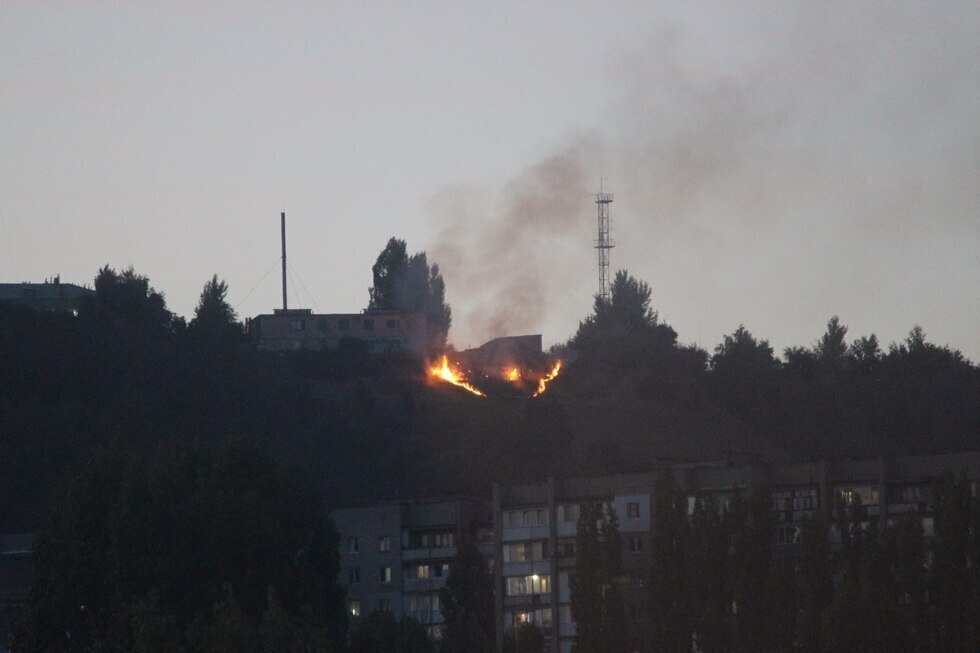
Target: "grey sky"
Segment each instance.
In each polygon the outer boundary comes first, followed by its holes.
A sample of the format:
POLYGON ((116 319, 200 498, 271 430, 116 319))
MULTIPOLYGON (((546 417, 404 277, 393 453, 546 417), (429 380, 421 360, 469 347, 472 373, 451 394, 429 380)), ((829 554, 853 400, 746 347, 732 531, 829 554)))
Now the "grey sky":
POLYGON ((0 4, 0 280, 36 280, 59 273, 65 280, 90 282, 100 265, 134 266, 166 294, 171 309, 190 316, 202 285, 214 272, 227 279, 242 317, 269 311, 280 302, 277 268, 243 298, 277 262, 279 211, 288 211, 290 262, 302 283, 291 284, 292 304, 339 312, 366 306, 371 264, 389 236, 398 235, 442 265, 454 314, 453 341, 463 347, 503 333, 544 332, 546 343, 565 339, 589 310, 596 286, 593 194, 603 176, 614 193, 612 263, 651 283, 659 313, 687 341, 712 347, 741 323, 777 347, 813 343, 832 314, 839 314, 855 338, 873 331, 887 344, 921 323, 930 340, 959 348, 980 361, 980 14, 977 3, 571 3, 567 2, 69 3, 7 2, 0 4))

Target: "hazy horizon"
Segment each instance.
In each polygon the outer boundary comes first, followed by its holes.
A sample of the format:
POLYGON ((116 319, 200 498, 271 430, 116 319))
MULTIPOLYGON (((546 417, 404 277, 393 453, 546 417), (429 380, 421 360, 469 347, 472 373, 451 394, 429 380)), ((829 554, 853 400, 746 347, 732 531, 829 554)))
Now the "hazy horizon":
POLYGON ((974 3, 616 3, 318 3, 193 5, 11 2, 0 7, 0 282, 37 281, 59 274, 64 282, 91 283, 100 266, 133 267, 166 295, 171 310, 190 317, 202 286, 215 273, 229 282, 231 301, 243 319, 280 306, 279 213, 288 213, 291 306, 350 313, 366 307, 374 259, 393 235, 441 266, 454 319, 449 339, 461 349, 504 334, 543 333, 547 344, 565 340, 589 312, 597 287, 594 194, 602 178, 614 194, 611 263, 652 285, 654 307, 684 342, 712 348, 741 324, 776 348, 812 344, 835 313, 849 327, 848 340, 876 332, 884 347, 920 324, 931 341, 980 359, 980 11, 974 3))

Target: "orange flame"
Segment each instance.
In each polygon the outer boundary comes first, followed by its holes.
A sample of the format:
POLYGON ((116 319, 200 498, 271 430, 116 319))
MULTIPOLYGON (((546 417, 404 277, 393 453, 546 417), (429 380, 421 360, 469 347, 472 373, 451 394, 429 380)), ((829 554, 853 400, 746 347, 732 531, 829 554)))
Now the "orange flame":
POLYGON ((463 388, 472 393, 479 396, 487 396, 483 392, 466 382, 463 376, 460 372, 453 370, 449 365, 447 356, 444 355, 441 360, 441 364, 435 364, 429 368, 429 372, 432 376, 443 380, 463 388))
POLYGON ((512 367, 508 368, 503 368, 503 377, 508 381, 513 382, 517 382, 521 380, 521 373, 519 367, 512 367))
POLYGON ((557 361, 555 365, 547 376, 539 380, 538 390, 531 397, 536 397, 545 392, 547 384, 552 380, 557 377, 561 368, 561 361, 557 361))

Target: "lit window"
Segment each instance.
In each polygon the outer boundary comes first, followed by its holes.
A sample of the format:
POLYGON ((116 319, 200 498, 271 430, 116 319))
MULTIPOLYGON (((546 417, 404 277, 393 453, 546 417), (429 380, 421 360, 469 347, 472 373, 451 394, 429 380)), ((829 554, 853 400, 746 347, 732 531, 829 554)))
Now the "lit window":
POLYGON ((361 602, 358 600, 353 600, 349 602, 349 614, 354 617, 361 616, 361 602))
POLYGON ((550 576, 546 575, 536 575, 525 576, 509 577, 506 580, 506 592, 508 596, 514 596, 544 594, 550 592, 550 576))
POLYGON ((386 584, 391 583, 392 577, 392 568, 389 566, 381 566, 380 569, 380 582, 386 584))

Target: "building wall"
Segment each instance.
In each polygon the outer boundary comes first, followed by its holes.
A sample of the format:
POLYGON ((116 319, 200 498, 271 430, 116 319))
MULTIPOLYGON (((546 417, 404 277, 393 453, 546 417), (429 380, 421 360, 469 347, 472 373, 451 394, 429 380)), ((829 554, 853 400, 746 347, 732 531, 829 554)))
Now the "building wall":
POLYGON ((615 509, 620 522, 625 610, 631 637, 641 648, 651 640, 643 608, 647 598, 643 583, 649 563, 654 515, 655 486, 659 473, 673 473, 677 486, 687 493, 690 514, 699 500, 711 497, 718 506, 725 506, 735 488, 747 493, 756 483, 765 482, 773 493, 774 530, 772 543, 774 555, 793 557, 800 554, 800 530, 805 520, 821 514, 830 524, 828 535, 832 547, 841 541, 833 507, 838 497, 857 497, 866 526, 883 529, 909 513, 920 515, 927 543, 934 535, 934 490, 947 475, 967 478, 980 490, 980 451, 944 455, 777 465, 727 465, 723 461, 668 466, 648 473, 573 478, 493 485, 493 507, 496 523, 498 564, 495 569, 496 613, 498 651, 506 630, 521 620, 535 621, 548 608, 546 630, 550 651, 570 652, 576 630, 570 611, 569 575, 574 571, 575 557, 569 546, 574 543, 580 504, 594 501, 615 509), (547 559, 513 562, 513 550, 541 541, 547 542, 547 559), (513 580, 550 574, 547 588, 531 585, 532 593, 513 593, 530 585, 513 580))
POLYGON ((369 311, 353 314, 315 314, 308 309, 292 309, 284 311, 277 309, 273 315, 260 315, 248 321, 247 332, 257 348, 268 351, 321 350, 338 348, 344 338, 349 338, 365 342, 371 352, 378 353, 403 351, 419 353, 425 350, 427 340, 426 319, 424 315, 391 311, 369 311))
POLYGON ((389 610, 397 619, 408 615, 419 621, 436 641, 441 637, 444 621, 439 600, 439 592, 445 585, 450 566, 456 558, 460 539, 464 537, 476 537, 481 531, 489 541, 478 501, 466 499, 434 498, 390 503, 360 508, 342 509, 334 512, 334 519, 341 537, 341 584, 347 589, 349 614, 354 618, 367 615, 376 610, 389 610), (385 569, 390 569, 390 581, 386 574, 385 569))

